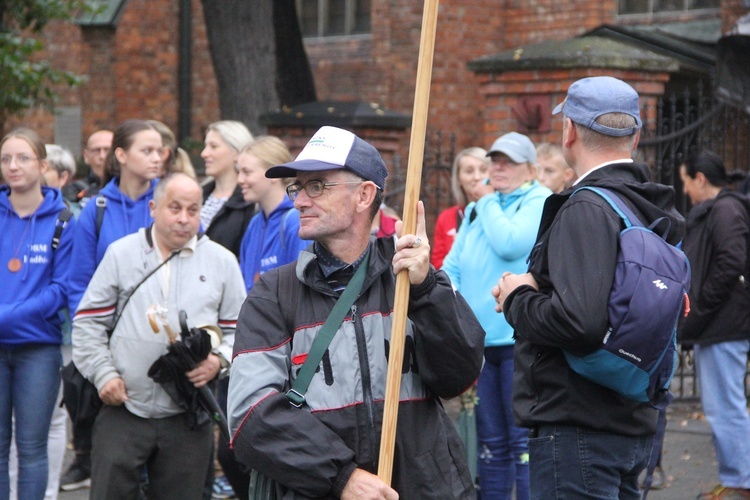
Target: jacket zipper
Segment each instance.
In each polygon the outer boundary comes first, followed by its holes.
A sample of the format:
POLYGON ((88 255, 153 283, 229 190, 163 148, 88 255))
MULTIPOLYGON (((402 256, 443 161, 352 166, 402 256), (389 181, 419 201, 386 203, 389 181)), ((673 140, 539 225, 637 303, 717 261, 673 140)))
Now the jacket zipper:
POLYGON ((375 464, 375 444, 376 428, 374 414, 374 407, 371 380, 371 375, 369 367, 369 359, 366 344, 365 334, 362 323, 357 321, 357 306, 353 304, 351 308, 352 316, 352 320, 355 330, 355 335, 360 363, 364 407, 367 419, 369 434, 370 453, 369 462, 375 464))

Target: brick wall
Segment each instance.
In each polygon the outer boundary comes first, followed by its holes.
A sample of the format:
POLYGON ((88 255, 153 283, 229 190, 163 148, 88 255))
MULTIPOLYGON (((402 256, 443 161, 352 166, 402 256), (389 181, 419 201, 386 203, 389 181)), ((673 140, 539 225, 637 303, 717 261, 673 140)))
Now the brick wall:
MULTIPOLYGON (((52 22, 44 32, 45 52, 42 57, 55 62, 55 68, 77 72, 88 79, 81 87, 61 90, 60 106, 81 106, 83 142, 93 132, 101 128, 113 129, 124 120, 130 118, 144 118, 161 120, 177 132, 179 103, 178 81, 179 19, 179 2, 175 0, 129 0, 116 27, 80 27, 72 23, 52 22)), ((201 142, 207 124, 220 119, 216 83, 206 39, 201 0, 192 0, 192 60, 191 83, 192 97, 191 138, 201 142)), ((21 124, 35 128, 48 143, 54 140, 54 115, 44 110, 35 110, 6 121, 5 131, 21 124)))
MULTIPOLYGON (((582 69, 523 71, 481 75, 480 92, 484 98, 484 113, 482 118, 484 142, 489 144, 500 135, 508 131, 517 129, 517 122, 510 111, 520 97, 537 94, 550 95, 550 114, 556 105, 564 100, 569 86, 575 81, 584 77, 607 75, 621 79, 632 85, 639 94, 641 107, 650 110, 651 115, 641 117, 645 128, 654 129, 657 116, 653 116, 656 100, 663 95, 665 86, 669 80, 669 73, 656 73, 610 69, 582 69)), ((550 131, 543 133, 527 133, 534 143, 547 142, 559 143, 562 138, 562 119, 553 118, 550 131)))
MULTIPOLYGON (((377 102, 386 108, 408 114, 412 114, 421 29, 423 0, 395 2, 387 0, 372 0, 372 34, 354 41, 308 40, 306 46, 313 70, 319 99, 352 99, 377 102)), ((439 9, 428 120, 428 129, 456 132, 459 146, 474 145, 481 135, 481 125, 478 121, 480 101, 476 75, 466 69, 466 61, 502 49, 501 23, 496 0, 475 1, 469 6, 462 0, 441 0, 439 9)), ((403 150, 404 161, 409 154, 403 150)))
POLYGON ((517 46, 537 43, 548 40, 560 40, 576 36, 604 24, 612 24, 617 11, 617 0, 603 0, 595 3, 589 0, 570 0, 563 2, 556 0, 508 0, 506 4, 504 11, 501 15, 505 37, 504 48, 512 48, 517 46))
MULTIPOLYGON (((457 150, 472 145, 488 146, 499 131, 498 124, 512 124, 509 106, 523 89, 508 96, 503 106, 485 109, 488 86, 487 75, 479 76, 466 69, 466 61, 520 45, 575 36, 602 24, 615 22, 616 0, 572 0, 566 3, 550 0, 442 0, 440 4, 427 131, 455 132, 457 150)), ((129 0, 116 29, 102 28, 81 28, 72 24, 52 23, 44 36, 48 47, 46 56, 58 65, 88 75, 89 82, 81 88, 63 91, 60 105, 82 107, 84 138, 99 127, 113 128, 125 118, 139 116, 160 119, 176 130, 178 113, 178 28, 179 0, 129 0)), ((360 37, 308 40, 306 46, 312 67, 319 99, 348 99, 377 102, 387 109, 412 114, 422 16, 423 0, 372 0, 372 34, 360 37)), ((201 0, 192 0, 191 139, 201 141, 207 124, 219 119, 217 89, 205 31, 201 0)), ((54 116, 42 111, 35 111, 6 123, 6 129, 21 122, 37 128, 46 140, 53 140, 54 116)), ((741 0, 723 0, 724 24, 729 26, 746 11, 741 0)), ((408 155, 408 131, 399 142, 404 145, 400 152, 404 166, 408 155)), ((548 92, 542 86, 557 84, 554 80, 534 82, 533 92, 548 92)), ((516 85, 533 80, 535 74, 522 74, 516 85)))

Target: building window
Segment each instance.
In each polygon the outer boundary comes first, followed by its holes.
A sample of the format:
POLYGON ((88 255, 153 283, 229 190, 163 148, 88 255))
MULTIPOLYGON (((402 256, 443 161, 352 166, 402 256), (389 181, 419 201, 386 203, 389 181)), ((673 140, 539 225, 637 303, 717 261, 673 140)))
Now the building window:
POLYGON ((720 0, 619 0, 619 14, 650 14, 672 12, 681 12, 708 9, 720 9, 720 0))
POLYGON ((303 37, 319 37, 344 36, 371 33, 370 17, 371 5, 371 0, 296 0, 298 16, 303 37))

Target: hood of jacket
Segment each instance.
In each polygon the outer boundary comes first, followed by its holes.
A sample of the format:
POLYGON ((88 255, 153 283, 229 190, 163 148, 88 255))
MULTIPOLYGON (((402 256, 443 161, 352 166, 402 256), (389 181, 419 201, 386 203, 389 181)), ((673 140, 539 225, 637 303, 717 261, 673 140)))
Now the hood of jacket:
POLYGON ((629 202, 646 220, 640 221, 647 226, 659 218, 667 218, 670 222, 670 229, 666 240, 675 245, 684 240, 685 230, 685 218, 675 210, 675 191, 673 187, 651 181, 650 170, 646 164, 635 162, 624 162, 606 166, 592 172, 579 183, 563 191, 560 196, 568 197, 579 188, 586 186, 596 186, 611 190, 629 202))

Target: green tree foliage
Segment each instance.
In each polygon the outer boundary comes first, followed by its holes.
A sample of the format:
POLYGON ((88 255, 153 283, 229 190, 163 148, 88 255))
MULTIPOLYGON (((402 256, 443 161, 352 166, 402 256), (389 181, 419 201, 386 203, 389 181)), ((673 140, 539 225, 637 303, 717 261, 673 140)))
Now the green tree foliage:
POLYGON ((47 24, 53 19, 70 20, 77 13, 87 8, 85 0, 0 0, 0 90, 0 120, 5 117, 35 106, 52 107, 58 96, 55 90, 56 86, 63 85, 71 86, 81 84, 82 78, 74 73, 53 68, 49 61, 42 60, 39 56, 44 47, 39 35, 47 24))

